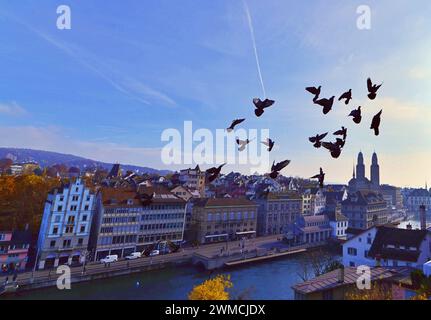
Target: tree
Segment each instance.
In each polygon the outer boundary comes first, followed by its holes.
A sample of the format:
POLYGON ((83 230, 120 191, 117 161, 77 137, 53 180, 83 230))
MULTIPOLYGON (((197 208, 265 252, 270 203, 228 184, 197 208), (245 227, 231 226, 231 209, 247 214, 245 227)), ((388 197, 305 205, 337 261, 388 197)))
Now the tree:
POLYGON ((226 289, 232 288, 233 286, 229 275, 219 275, 215 277, 206 281, 199 285, 195 286, 188 296, 189 300, 229 300, 230 296, 226 289))
POLYGON ((372 284, 372 285, 371 289, 367 290, 360 290, 356 288, 346 293, 346 300, 392 300, 392 291, 387 289, 385 286, 376 282, 376 283, 372 284))

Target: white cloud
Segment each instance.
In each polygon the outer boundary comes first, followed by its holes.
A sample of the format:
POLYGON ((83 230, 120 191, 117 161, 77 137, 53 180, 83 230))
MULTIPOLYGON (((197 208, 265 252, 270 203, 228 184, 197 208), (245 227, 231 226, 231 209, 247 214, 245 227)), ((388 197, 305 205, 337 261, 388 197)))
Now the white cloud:
POLYGON ((27 111, 15 102, 11 102, 13 103, 0 103, 0 113, 3 114, 14 116, 19 116, 26 115, 27 113, 27 111))

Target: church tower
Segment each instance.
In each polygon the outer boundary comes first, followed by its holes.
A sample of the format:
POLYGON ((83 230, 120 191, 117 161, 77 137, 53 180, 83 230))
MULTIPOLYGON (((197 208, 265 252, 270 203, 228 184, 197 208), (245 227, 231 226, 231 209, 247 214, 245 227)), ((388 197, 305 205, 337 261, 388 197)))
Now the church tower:
POLYGON ((356 169, 356 176, 357 180, 362 181, 365 179, 365 169, 364 160, 362 152, 361 151, 358 155, 356 169))
POLYGON ((371 170, 371 182, 374 187, 379 187, 380 185, 379 168, 377 154, 374 152, 372 156, 372 162, 370 172, 371 170))

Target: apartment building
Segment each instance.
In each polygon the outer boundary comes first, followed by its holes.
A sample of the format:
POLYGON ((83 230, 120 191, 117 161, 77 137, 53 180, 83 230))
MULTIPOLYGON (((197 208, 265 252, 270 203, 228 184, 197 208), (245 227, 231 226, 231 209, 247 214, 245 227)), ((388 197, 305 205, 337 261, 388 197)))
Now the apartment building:
POLYGON ((95 195, 90 189, 85 186, 82 180, 78 177, 75 181, 53 190, 49 193, 46 201, 38 239, 37 248, 39 261, 38 265, 40 269, 55 267, 62 264, 67 264, 80 263, 84 261, 87 254, 88 244, 94 211, 94 201, 95 195))

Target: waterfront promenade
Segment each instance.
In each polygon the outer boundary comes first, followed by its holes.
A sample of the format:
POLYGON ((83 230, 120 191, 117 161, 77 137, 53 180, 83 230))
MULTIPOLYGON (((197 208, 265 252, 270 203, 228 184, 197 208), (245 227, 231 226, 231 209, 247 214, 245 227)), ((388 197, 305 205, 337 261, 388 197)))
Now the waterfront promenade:
MULTIPOLYGON (((224 252, 232 256, 237 256, 241 254, 242 250, 252 251, 253 250, 269 250, 273 247, 280 247, 280 241, 281 235, 274 235, 272 236, 262 237, 246 240, 243 249, 241 241, 236 241, 216 243, 181 249, 179 252, 151 257, 144 257, 134 260, 121 260, 106 266, 99 262, 91 262, 83 266, 70 267, 72 283, 112 277, 150 270, 163 268, 167 266, 183 263, 190 263, 194 254, 210 257, 220 255, 222 247, 224 252)), ((34 272, 19 273, 17 280, 20 290, 33 289, 56 285, 57 276, 55 268, 50 270, 38 270, 34 272)), ((0 284, 4 284, 7 275, 0 275, 0 284)), ((9 274, 9 282, 13 277, 9 274)))

